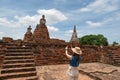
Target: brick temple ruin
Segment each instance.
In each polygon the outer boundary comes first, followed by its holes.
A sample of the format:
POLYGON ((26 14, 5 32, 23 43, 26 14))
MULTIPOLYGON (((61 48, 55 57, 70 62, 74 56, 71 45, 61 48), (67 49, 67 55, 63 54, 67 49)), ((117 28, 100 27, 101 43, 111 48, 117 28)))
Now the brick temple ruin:
MULTIPOLYGON (((66 42, 63 40, 56 39, 52 38, 50 38, 48 30, 46 24, 46 20, 44 14, 40 20, 39 24, 37 24, 35 29, 33 33, 30 31, 32 30, 31 26, 28 27, 23 40, 14 40, 11 38, 7 37, 3 37, 2 41, 0 44, 0 68, 2 68, 1 72, 2 76, 2 78, 7 79, 16 77, 21 76, 21 77, 25 77, 29 75, 31 76, 30 79, 31 80, 37 80, 35 66, 57 64, 64 64, 69 62, 65 55, 65 47, 68 45, 76 46, 80 46, 82 50, 83 54, 82 53, 83 60, 82 58, 82 63, 100 62, 103 63, 111 64, 116 66, 120 66, 120 47, 118 46, 114 47, 106 46, 99 47, 101 46, 91 46, 89 45, 81 46, 78 40, 77 35, 76 26, 74 26, 73 33, 70 42, 66 42), (18 71, 22 72, 23 71, 25 73, 16 74, 13 72, 20 72, 18 71), (30 73, 26 72, 29 71, 30 73), (19 68, 16 68, 17 67, 19 68), (9 74, 10 73, 12 74, 9 74)), ((69 51, 70 55, 72 52, 70 49, 69 51)))

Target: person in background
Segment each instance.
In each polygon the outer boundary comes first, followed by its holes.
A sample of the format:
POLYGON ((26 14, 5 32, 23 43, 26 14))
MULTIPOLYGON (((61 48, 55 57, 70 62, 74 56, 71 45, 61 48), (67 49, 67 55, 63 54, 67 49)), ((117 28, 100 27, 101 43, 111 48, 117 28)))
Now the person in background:
POLYGON ((76 47, 72 48, 71 46, 71 50, 73 51, 73 54, 71 55, 68 54, 68 45, 65 49, 65 53, 68 59, 69 57, 70 61, 69 64, 69 68, 67 72, 67 73, 69 77, 69 80, 78 80, 79 70, 78 72, 78 67, 82 58, 81 55, 82 55, 82 51, 81 51, 80 47, 76 47))

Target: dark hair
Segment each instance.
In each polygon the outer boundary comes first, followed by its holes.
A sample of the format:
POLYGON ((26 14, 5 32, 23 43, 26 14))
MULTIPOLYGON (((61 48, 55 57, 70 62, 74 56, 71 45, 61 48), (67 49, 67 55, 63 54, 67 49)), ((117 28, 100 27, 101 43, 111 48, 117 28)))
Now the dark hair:
POLYGON ((79 61, 80 55, 75 53, 72 55, 75 56, 77 60, 78 61, 79 61))

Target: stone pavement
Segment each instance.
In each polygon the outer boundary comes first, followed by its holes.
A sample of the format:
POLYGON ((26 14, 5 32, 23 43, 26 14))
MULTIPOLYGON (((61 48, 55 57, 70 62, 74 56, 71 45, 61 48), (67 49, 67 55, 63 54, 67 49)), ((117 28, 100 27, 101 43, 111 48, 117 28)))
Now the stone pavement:
POLYGON ((83 64, 81 64, 79 68, 79 72, 87 75, 92 78, 96 80, 120 80, 120 67, 118 67, 106 64, 98 63, 86 63, 88 64, 85 63, 83 64))
MULTIPOLYGON (((68 76, 67 76, 66 72, 68 68, 68 65, 66 64, 64 65, 55 65, 41 66, 37 66, 36 68, 38 72, 39 78, 41 80, 68 80, 68 76)), ((78 76, 84 80, 94 80, 89 77, 83 74, 81 74, 78 76)))
MULTIPOLYGON (((120 78, 120 67, 113 66, 105 64, 99 63, 82 63, 81 65, 80 63, 79 72, 80 72, 79 76, 79 80, 119 80, 120 78)), ((37 73, 39 77, 40 80, 68 80, 68 76, 67 76, 66 72, 68 68, 68 64, 64 64, 62 65, 52 65, 42 66, 38 66, 36 67, 37 71, 37 73)))

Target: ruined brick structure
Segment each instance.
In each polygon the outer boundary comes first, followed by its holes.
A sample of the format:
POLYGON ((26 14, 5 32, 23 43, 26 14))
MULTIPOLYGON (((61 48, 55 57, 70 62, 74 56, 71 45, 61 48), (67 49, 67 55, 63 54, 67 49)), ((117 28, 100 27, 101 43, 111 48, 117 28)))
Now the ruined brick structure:
POLYGON ((80 45, 77 35, 76 26, 74 25, 73 33, 72 34, 71 39, 68 44, 70 46, 74 46, 72 47, 76 46, 80 46, 80 45))
POLYGON ((40 43, 49 44, 50 42, 49 41, 50 39, 47 27, 45 23, 46 23, 45 17, 44 14, 40 20, 40 24, 37 24, 37 25, 34 31, 33 35, 33 39, 34 39, 36 43, 40 43))
POLYGON ((33 42, 33 38, 31 30, 32 30, 31 26, 30 25, 27 29, 27 33, 26 31, 23 41, 24 42, 33 42))
POLYGON ((13 42, 13 38, 7 37, 3 37, 2 41, 5 42, 9 43, 13 42))
POLYGON ((77 41, 75 42, 79 42, 77 35, 76 28, 75 24, 74 27, 73 32, 70 42, 77 41))
POLYGON ((0 42, 0 69, 2 67, 4 56, 6 48, 5 48, 4 44, 1 44, 0 42))
POLYGON ((29 37, 32 38, 33 38, 33 40, 31 39, 32 41, 32 45, 35 55, 34 53, 36 64, 36 65, 47 64, 51 64, 66 63, 64 62, 68 60, 65 55, 64 52, 64 47, 66 46, 66 42, 63 40, 56 39, 52 39, 49 37, 49 33, 46 25, 46 20, 44 14, 40 20, 39 24, 37 24, 37 25, 33 33, 33 35, 29 30, 29 34, 28 31, 26 33, 24 39, 25 44, 26 42, 31 43, 29 40, 29 37))
MULTIPOLYGON (((38 79, 36 70, 35 66, 38 65, 48 65, 53 64, 51 65, 57 64, 61 64, 68 63, 69 61, 66 57, 65 53, 65 49, 66 45, 73 46, 80 46, 82 53, 83 51, 82 58, 82 63, 100 62, 103 63, 111 64, 116 66, 120 66, 120 48, 119 46, 115 47, 111 47, 105 46, 102 47, 98 46, 88 46, 90 45, 85 46, 81 46, 80 45, 80 44, 77 37, 76 26, 74 26, 73 33, 70 42, 66 42, 63 40, 56 39, 52 39, 49 37, 49 33, 46 24, 46 20, 44 14, 40 20, 40 21, 39 25, 38 23, 33 33, 31 31, 31 26, 28 27, 23 40, 14 40, 11 38, 7 37, 3 37, 3 39, 1 43, 0 44, 0 70, 1 68, 0 80, 12 79, 17 80, 17 79, 26 80, 36 80, 38 79)), ((70 48, 68 48, 69 53, 72 54, 72 52, 70 48)))
MULTIPOLYGON (((82 50, 83 53, 82 58, 83 56, 82 62, 86 63, 93 62, 99 62, 106 63, 114 65, 120 65, 120 47, 107 47, 103 46, 102 48, 99 46, 88 46, 90 45, 85 46, 81 46, 79 42, 78 41, 77 35, 76 26, 74 26, 73 33, 70 42, 65 42, 64 40, 54 39, 49 37, 49 33, 46 24, 46 20, 44 14, 40 20, 39 25, 38 23, 32 34, 31 30, 31 26, 28 27, 27 31, 24 36, 24 38, 22 42, 17 40, 13 40, 12 38, 3 38, 4 44, 1 44, 2 48, 4 47, 4 50, 6 47, 10 47, 26 45, 27 47, 31 47, 31 48, 34 53, 34 57, 36 65, 42 65, 55 64, 59 64, 68 63, 69 61, 66 57, 65 53, 65 49, 66 45, 73 46, 80 46, 82 50)), ((1 50, 2 54, 6 53, 1 49, 0 52, 1 50)), ((70 55, 72 52, 70 49, 69 51, 70 55)), ((1 64, 3 59, 1 55, 1 64)))

